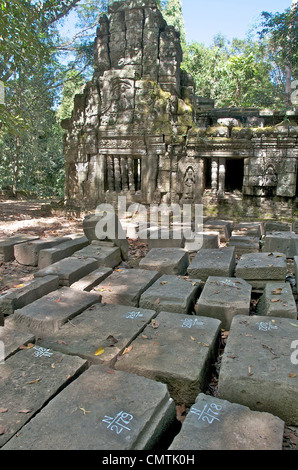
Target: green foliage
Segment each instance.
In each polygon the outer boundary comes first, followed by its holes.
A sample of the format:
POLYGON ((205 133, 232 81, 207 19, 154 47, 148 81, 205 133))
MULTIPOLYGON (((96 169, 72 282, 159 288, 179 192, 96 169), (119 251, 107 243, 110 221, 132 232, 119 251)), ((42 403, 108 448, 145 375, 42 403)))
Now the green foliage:
POLYGON ((70 119, 74 105, 74 98, 76 94, 78 94, 84 85, 85 82, 81 74, 76 71, 78 70, 70 70, 67 74, 63 85, 62 96, 62 100, 60 105, 57 111, 57 119, 60 121, 69 117, 70 119))
POLYGON ((186 38, 184 22, 182 8, 182 4, 181 0, 167 0, 166 4, 161 5, 161 9, 164 17, 168 24, 175 27, 180 32, 181 42, 183 46, 186 42, 186 38))

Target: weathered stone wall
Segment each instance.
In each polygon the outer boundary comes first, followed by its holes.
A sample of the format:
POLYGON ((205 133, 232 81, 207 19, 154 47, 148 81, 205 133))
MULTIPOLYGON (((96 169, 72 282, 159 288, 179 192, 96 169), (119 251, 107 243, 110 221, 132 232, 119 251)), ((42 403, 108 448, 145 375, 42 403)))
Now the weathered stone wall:
POLYGON ((222 197, 226 189, 227 167, 228 160, 243 160, 243 174, 238 175, 244 194, 251 196, 271 196, 292 197, 296 196, 297 152, 297 114, 291 117, 293 125, 276 126, 284 117, 252 109, 214 109, 210 100, 199 99, 195 96, 194 81, 180 68, 182 56, 179 34, 173 27, 167 25, 154 0, 127 0, 115 3, 109 8, 109 15, 101 17, 94 46, 95 68, 92 81, 87 83, 82 94, 76 96, 72 118, 61 122, 65 132, 64 148, 66 163, 66 200, 68 204, 94 209, 99 202, 115 202, 118 195, 126 195, 128 202, 152 203, 167 202, 201 202, 204 191, 210 184, 214 195, 222 197))

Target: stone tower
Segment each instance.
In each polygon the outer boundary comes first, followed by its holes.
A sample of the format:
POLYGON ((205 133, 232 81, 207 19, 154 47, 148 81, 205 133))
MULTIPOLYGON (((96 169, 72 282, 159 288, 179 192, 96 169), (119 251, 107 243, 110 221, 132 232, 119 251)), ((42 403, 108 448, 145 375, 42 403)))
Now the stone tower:
POLYGON ((92 81, 87 83, 82 94, 76 95, 72 117, 63 121, 62 126, 65 131, 64 149, 66 161, 66 199, 69 204, 92 209, 100 202, 115 202, 118 195, 126 195, 128 202, 150 203, 155 202, 177 202, 197 194, 194 173, 196 169, 180 163, 184 157, 187 132, 194 124, 194 85, 192 80, 180 67, 182 56, 179 33, 166 23, 154 0, 126 0, 121 2, 115 2, 109 9, 109 15, 101 17, 94 46, 95 68, 92 81))

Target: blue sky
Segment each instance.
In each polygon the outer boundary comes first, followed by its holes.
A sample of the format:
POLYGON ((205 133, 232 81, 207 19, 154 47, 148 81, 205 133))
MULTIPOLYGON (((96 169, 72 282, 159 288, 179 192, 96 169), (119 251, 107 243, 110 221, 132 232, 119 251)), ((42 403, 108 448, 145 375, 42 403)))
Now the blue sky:
POLYGON ((183 13, 187 38, 187 42, 197 41, 207 45, 212 43, 212 39, 216 34, 221 33, 230 40, 236 37, 240 39, 244 38, 250 27, 256 23, 262 11, 277 12, 282 12, 291 6, 291 0, 182 0, 183 13))

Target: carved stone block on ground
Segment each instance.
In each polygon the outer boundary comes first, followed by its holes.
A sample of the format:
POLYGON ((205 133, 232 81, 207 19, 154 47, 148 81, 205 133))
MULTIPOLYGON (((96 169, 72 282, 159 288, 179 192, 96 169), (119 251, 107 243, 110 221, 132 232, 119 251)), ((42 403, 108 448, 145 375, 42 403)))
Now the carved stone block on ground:
POLYGON ((188 252, 182 249, 176 248, 154 248, 149 251, 145 258, 140 261, 139 266, 141 269, 152 270, 157 271, 162 274, 175 275, 185 275, 187 271, 189 264, 189 256, 188 252))

